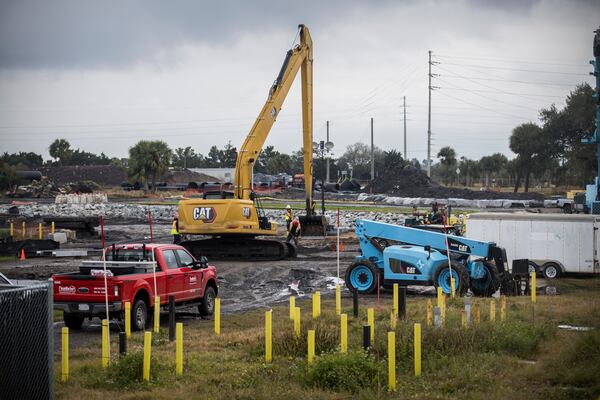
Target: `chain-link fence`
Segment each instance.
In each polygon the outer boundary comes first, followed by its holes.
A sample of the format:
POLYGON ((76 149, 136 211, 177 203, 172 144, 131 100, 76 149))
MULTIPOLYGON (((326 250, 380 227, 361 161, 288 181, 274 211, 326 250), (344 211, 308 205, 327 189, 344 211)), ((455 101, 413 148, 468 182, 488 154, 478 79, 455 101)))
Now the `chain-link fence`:
POLYGON ((41 283, 34 286, 16 286, 0 285, 0 400, 11 399, 49 399, 53 397, 53 309, 52 286, 47 283, 41 283))

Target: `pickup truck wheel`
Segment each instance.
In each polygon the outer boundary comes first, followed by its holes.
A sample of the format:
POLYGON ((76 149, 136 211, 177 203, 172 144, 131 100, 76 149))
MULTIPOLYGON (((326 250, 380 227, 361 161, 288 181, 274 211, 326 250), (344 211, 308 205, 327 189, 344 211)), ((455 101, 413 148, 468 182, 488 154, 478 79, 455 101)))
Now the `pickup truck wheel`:
POLYGON ((199 311, 202 316, 209 316, 213 314, 215 305, 215 299, 216 295, 213 286, 207 286, 205 290, 204 296, 201 303, 198 307, 199 311))
POLYGON ((64 322, 66 326, 70 329, 75 330, 79 330, 82 326, 84 321, 84 317, 72 314, 64 313, 63 316, 64 322))
POLYGON ((133 309, 131 315, 131 326, 134 331, 141 331, 145 330, 148 324, 148 308, 146 303, 143 299, 139 299, 135 301, 133 309))

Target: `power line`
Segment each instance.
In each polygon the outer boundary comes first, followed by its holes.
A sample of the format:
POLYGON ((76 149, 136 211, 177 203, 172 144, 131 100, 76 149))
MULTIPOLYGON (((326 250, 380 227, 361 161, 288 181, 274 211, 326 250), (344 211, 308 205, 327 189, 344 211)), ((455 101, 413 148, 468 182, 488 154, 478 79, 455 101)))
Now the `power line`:
POLYGON ((583 76, 587 77, 589 74, 581 73, 566 72, 558 71, 554 71, 534 70, 513 68, 503 67, 497 67, 481 65, 466 64, 458 63, 452 63, 444 62, 444 65, 464 66, 472 68, 477 68, 489 70, 489 69, 494 70, 501 70, 522 72, 541 73, 549 74, 568 75, 579 76, 583 76))
POLYGON ((459 59, 464 59, 490 61, 509 63, 517 63, 537 65, 545 65, 566 66, 579 67, 584 68, 588 68, 586 63, 586 65, 571 63, 548 62, 544 62, 521 59, 511 59, 492 57, 483 56, 479 57, 465 56, 452 56, 436 53, 436 57, 440 58, 459 59))

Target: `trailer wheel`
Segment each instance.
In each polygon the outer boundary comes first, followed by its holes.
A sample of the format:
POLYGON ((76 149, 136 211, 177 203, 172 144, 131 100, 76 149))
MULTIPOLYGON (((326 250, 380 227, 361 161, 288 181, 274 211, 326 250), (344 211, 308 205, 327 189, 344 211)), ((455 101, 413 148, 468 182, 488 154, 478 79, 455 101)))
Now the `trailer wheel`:
POLYGON ((148 312, 148 308, 146 302, 142 299, 137 299, 134 304, 131 314, 131 326, 133 331, 141 331, 145 330, 149 323, 148 312))
POLYGON ((501 283, 499 274, 496 266, 492 263, 485 261, 483 262, 485 269, 485 277, 478 279, 471 279, 471 290, 475 296, 490 296, 497 291, 501 283))
POLYGON ((367 260, 362 260, 355 262, 348 267, 345 274, 345 281, 346 285, 350 291, 367 294, 373 293, 377 288, 377 282, 378 268, 371 262, 367 260))
POLYGON ((555 279, 560 276, 560 271, 561 273, 560 267, 555 263, 547 263, 543 265, 543 270, 542 268, 544 278, 549 279, 555 279))
MULTIPOLYGON (((455 293, 459 296, 463 296, 469 288, 470 277, 468 272, 464 266, 460 263, 452 261, 451 265, 452 275, 455 281, 455 293)), ((441 287, 443 292, 447 294, 451 294, 451 283, 450 270, 447 263, 446 263, 437 268, 434 280, 434 287, 441 287)))
POLYGON ((84 321, 84 317, 82 316, 77 315, 68 313, 63 313, 63 317, 65 325, 70 329, 73 330, 77 330, 81 329, 82 326, 84 321))

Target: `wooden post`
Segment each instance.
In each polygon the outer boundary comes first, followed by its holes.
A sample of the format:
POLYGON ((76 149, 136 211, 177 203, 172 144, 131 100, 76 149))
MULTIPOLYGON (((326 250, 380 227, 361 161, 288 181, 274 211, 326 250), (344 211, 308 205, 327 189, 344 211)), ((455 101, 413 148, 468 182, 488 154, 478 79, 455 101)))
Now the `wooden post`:
POLYGON ((451 278, 451 298, 454 299, 455 297, 455 280, 453 276, 451 278))
POLYGON ((300 307, 295 307, 295 311, 294 328, 295 334, 297 338, 300 338, 301 330, 301 311, 300 307))
POLYGON ((437 307, 441 309, 443 304, 443 293, 442 288, 438 286, 437 291, 437 307))
POLYGON ((43 236, 43 232, 42 223, 39 223, 38 226, 38 239, 41 240, 42 240, 43 236))
POLYGON ((480 309, 480 305, 479 303, 474 304, 473 312, 474 310, 473 323, 474 326, 478 326, 480 322, 480 315, 481 317, 480 309))
POLYGON ((316 290, 313 294, 312 299, 312 315, 313 319, 317 319, 320 315, 320 292, 316 290))
POLYGON ((125 302, 125 332, 128 339, 131 335, 131 306, 130 302, 125 302))
POLYGON ((294 320, 295 304, 295 296, 290 296, 289 299, 289 316, 290 320, 294 320))
POLYGON ((308 349, 307 360, 309 367, 313 362, 315 354, 315 330, 308 330, 308 336, 307 340, 308 344, 308 349))
POLYGON ((496 300, 492 299, 490 301, 490 320, 491 322, 495 322, 495 313, 496 315, 495 308, 495 301, 496 300))
POLYGON ((531 300, 532 304, 535 304, 536 302, 536 275, 535 271, 533 272, 531 272, 531 300))
POLYGON ((53 220, 51 223, 51 234, 54 234, 55 232, 55 223, 53 220))

